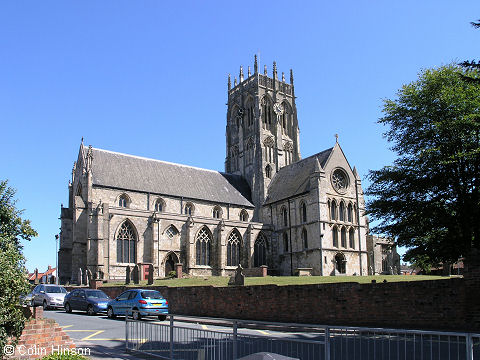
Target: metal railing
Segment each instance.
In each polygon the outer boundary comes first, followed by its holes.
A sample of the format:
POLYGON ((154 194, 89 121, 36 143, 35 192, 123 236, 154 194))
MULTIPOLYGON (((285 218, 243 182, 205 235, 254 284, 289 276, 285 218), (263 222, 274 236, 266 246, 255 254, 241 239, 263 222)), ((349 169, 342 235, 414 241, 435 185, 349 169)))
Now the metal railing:
POLYGON ((291 324, 208 318, 190 318, 217 325, 209 326, 183 323, 188 318, 180 315, 182 326, 175 322, 175 316, 170 315, 170 324, 151 321, 135 321, 126 317, 126 352, 139 352, 147 356, 165 359, 211 360, 237 359, 258 352, 267 352, 304 360, 327 360, 388 359, 405 360, 409 359, 432 360, 480 360, 480 334, 372 328, 326 326, 306 324, 291 324))

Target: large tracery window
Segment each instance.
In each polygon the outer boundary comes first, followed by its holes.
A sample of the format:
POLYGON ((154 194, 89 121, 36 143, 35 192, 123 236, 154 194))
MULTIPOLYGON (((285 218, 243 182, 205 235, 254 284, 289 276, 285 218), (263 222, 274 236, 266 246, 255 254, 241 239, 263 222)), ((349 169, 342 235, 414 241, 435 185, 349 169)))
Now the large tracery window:
POLYGON ((264 235, 260 234, 257 238, 254 245, 254 267, 258 267, 263 265, 267 265, 266 262, 266 255, 267 251, 266 246, 266 239, 264 235))
POLYGON ((210 231, 204 227, 199 231, 197 235, 196 246, 196 265, 210 265, 211 240, 212 238, 210 231))
POLYGON ((125 221, 121 226, 117 234, 116 240, 117 242, 117 263, 136 263, 136 237, 135 232, 132 225, 129 221, 125 221))
POLYGON ((229 236, 227 243, 227 266, 237 266, 240 262, 240 244, 241 246, 240 236, 236 230, 234 230, 229 236))

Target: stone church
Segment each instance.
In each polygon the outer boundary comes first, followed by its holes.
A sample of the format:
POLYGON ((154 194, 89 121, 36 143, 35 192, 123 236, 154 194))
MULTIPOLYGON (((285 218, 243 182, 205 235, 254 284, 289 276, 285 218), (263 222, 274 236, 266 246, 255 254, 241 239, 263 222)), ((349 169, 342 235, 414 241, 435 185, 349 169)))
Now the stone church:
POLYGON ((81 144, 68 186, 69 196, 68 207, 61 207, 61 229, 59 257, 59 276, 61 282, 77 282, 78 269, 88 269, 98 278, 106 280, 125 279, 127 266, 154 264, 154 278, 165 277, 177 263, 183 264, 183 271, 192 276, 217 275, 231 275, 240 263, 245 269, 267 266, 269 275, 294 275, 299 269, 315 275, 367 275, 367 220, 364 214, 364 199, 359 174, 349 164, 338 142, 332 147, 309 157, 301 158, 293 73, 290 69, 290 82, 286 82, 283 72, 279 78, 275 62, 272 74, 268 75, 266 65, 261 75, 256 56, 252 73, 249 66, 246 77, 241 66, 238 82, 228 79, 228 100, 226 122, 226 149, 225 172, 215 171, 109 151, 81 144))

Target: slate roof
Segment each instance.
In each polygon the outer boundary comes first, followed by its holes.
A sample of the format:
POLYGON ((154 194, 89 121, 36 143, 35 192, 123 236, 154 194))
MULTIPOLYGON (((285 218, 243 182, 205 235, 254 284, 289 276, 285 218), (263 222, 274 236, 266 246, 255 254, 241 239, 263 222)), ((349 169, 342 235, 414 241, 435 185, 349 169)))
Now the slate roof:
POLYGON ((310 175, 314 173, 317 160, 322 168, 324 167, 334 147, 328 149, 287 166, 280 169, 274 176, 269 186, 267 197, 264 204, 274 203, 310 191, 310 175))
MULTIPOLYGON (((252 207, 251 198, 251 191, 249 185, 241 176, 210 170, 129 155, 100 149, 92 148, 93 154, 92 169, 93 185, 104 186, 130 190, 182 197, 186 198, 204 200, 221 203, 252 207)), ((85 146, 84 150, 86 155, 87 150, 85 146)))

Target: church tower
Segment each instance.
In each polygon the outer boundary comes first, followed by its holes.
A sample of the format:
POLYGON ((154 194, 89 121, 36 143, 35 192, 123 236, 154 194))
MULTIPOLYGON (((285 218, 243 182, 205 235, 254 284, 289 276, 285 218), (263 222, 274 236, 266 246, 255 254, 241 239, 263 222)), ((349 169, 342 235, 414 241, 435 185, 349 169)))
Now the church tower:
POLYGON ((290 69, 290 84, 286 83, 284 73, 278 79, 276 63, 274 61, 272 76, 268 76, 266 64, 263 75, 259 73, 258 68, 257 56, 255 55, 253 75, 249 65, 246 78, 241 65, 238 82, 235 76, 232 88, 230 74, 228 78, 228 90, 226 140, 226 152, 225 171, 243 176, 250 185, 252 192, 252 200, 255 206, 254 221, 260 221, 260 210, 267 194, 267 190, 271 180, 279 169, 301 159, 300 152, 298 123, 294 92, 293 71, 290 69))

